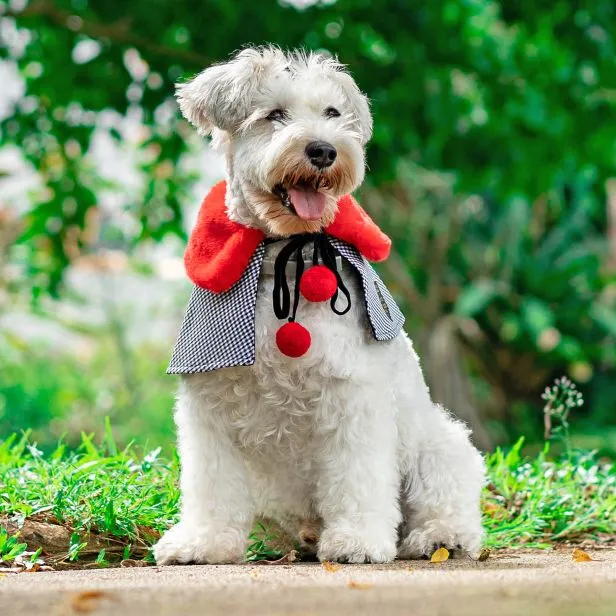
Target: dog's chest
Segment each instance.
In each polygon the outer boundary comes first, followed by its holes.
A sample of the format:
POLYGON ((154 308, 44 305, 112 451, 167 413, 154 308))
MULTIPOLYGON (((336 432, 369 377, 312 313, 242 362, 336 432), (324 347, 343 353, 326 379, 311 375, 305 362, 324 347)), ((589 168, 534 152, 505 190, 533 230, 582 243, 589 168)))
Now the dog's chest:
POLYGON ((273 278, 265 276, 260 279, 255 312, 255 333, 256 359, 254 365, 219 371, 217 375, 219 396, 232 404, 226 404, 226 420, 238 445, 256 456, 269 455, 295 457, 304 455, 309 447, 316 426, 335 419, 330 414, 337 412, 323 402, 340 383, 346 382, 352 374, 358 353, 368 345, 380 344, 373 341, 361 304, 361 293, 355 278, 343 270, 343 275, 351 295, 352 308, 347 314, 340 316, 334 313, 327 302, 317 304, 301 299, 297 311, 297 320, 309 330, 312 338, 310 349, 305 356, 294 359, 282 355, 276 344, 276 331, 284 322, 277 318, 272 309, 273 278), (321 416, 323 412, 329 413, 327 419, 321 416))
MULTIPOLYGON (((274 290, 274 279, 270 276, 261 276, 258 288, 255 313, 255 334, 256 362, 251 368, 259 380, 267 379, 269 374, 276 373, 278 382, 291 383, 289 393, 305 394, 320 393, 324 379, 349 377, 348 352, 373 341, 369 323, 365 313, 363 292, 359 281, 349 265, 345 264, 341 267, 340 275, 349 293, 349 299, 339 296, 336 302, 337 309, 344 308, 350 301, 350 309, 344 314, 337 314, 332 308, 329 301, 319 302, 308 301, 300 295, 294 320, 309 331, 311 341, 308 352, 302 357, 290 358, 282 354, 276 343, 276 334, 287 320, 277 318, 272 307, 272 298, 274 290)), ((290 295, 295 295, 295 283, 289 280, 290 295)))

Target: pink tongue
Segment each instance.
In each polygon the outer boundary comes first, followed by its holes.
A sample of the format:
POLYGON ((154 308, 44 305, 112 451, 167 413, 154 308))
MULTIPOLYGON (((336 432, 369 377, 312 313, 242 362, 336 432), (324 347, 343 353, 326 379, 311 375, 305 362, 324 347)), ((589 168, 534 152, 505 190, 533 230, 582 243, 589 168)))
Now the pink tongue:
POLYGON ((320 219, 324 211, 326 203, 326 199, 324 194, 310 189, 303 189, 295 187, 287 189, 296 212, 299 217, 305 220, 316 220, 320 219))

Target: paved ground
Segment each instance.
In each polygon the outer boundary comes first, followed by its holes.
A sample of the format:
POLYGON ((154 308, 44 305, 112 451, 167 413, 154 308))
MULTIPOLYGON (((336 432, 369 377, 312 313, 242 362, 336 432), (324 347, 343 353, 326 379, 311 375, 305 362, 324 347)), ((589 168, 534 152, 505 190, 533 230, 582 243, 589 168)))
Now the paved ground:
POLYGON ((572 562, 571 551, 497 554, 483 563, 459 560, 438 564, 424 562, 399 562, 389 565, 344 565, 332 573, 318 564, 160 567, 34 573, 6 574, 0 579, 0 612, 9 616, 93 614, 97 616, 129 616, 254 615, 320 616, 325 614, 386 616, 392 613, 419 616, 616 616, 616 550, 589 551, 595 561, 582 563, 572 562))

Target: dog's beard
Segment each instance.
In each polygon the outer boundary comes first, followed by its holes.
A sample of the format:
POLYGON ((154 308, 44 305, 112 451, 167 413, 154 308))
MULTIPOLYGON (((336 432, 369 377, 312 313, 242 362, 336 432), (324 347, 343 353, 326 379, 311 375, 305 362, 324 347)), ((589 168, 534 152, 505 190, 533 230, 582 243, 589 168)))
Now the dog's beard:
POLYGON ((322 216, 317 220, 304 220, 295 213, 294 208, 287 199, 283 199, 272 191, 266 191, 249 188, 245 188, 245 194, 251 205, 251 209, 264 226, 270 235, 284 237, 300 233, 316 233, 333 222, 337 209, 337 198, 329 193, 322 193, 325 203, 322 216))
POLYGON ((249 199, 255 213, 273 235, 286 236, 298 233, 315 233, 332 223, 336 215, 338 199, 355 188, 355 179, 351 162, 340 153, 338 159, 330 168, 319 170, 306 162, 304 157, 291 157, 277 167, 269 176, 267 182, 269 189, 249 189, 249 199))

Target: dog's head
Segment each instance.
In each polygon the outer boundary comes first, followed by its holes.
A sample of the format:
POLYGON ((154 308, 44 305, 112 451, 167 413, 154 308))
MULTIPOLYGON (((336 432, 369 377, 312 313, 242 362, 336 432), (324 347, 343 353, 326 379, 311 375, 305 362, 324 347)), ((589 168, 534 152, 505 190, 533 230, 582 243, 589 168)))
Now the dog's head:
POLYGON ((336 60, 323 55, 295 52, 286 54, 275 47, 243 49, 228 62, 211 66, 189 82, 177 85, 177 96, 183 115, 203 133, 213 133, 214 142, 227 147, 231 193, 241 197, 241 207, 248 210, 237 215, 255 223, 275 235, 317 231, 331 222, 335 216, 337 199, 360 185, 364 176, 364 146, 371 136, 372 122, 368 102, 352 78, 336 60))

